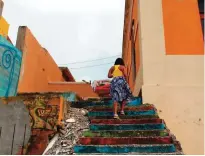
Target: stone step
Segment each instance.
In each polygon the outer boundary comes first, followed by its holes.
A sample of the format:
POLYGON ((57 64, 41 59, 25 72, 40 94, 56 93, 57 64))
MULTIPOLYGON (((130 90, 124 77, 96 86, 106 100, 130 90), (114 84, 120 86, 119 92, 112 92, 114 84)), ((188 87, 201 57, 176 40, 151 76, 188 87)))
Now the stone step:
POLYGON ((161 130, 165 129, 166 125, 165 127, 165 124, 118 124, 108 125, 104 124, 106 125, 102 124, 91 124, 90 126, 90 130, 94 131, 105 130, 161 130))
MULTIPOLYGON (((101 101, 97 102, 93 101, 95 102, 91 101, 81 101, 73 102, 71 103, 71 107, 80 108, 94 106, 112 106, 113 104, 112 100, 108 100, 110 101, 101 101)), ((142 105, 142 99, 140 98, 136 98, 135 100, 130 102, 125 105, 129 106, 137 106, 142 105)))
POLYGON ((154 119, 123 119, 119 120, 113 119, 93 119, 90 121, 92 125, 93 124, 109 124, 107 125, 112 124, 148 124, 152 123, 153 124, 163 123, 165 122, 161 119, 157 118, 152 118, 154 119))
POLYGON ((74 153, 97 153, 95 154, 102 153, 111 153, 109 154, 118 153, 128 153, 132 152, 143 153, 165 153, 163 154, 169 153, 176 152, 176 149, 174 145, 172 144, 162 144, 158 145, 76 145, 74 148, 74 153))
MULTIPOLYGON (((86 101, 109 101, 113 99, 110 97, 100 97, 94 98, 96 97, 91 98, 93 97, 88 97, 86 101)), ((137 98, 137 97, 136 96, 136 98, 137 98)))
MULTIPOLYGON (((151 115, 155 115, 157 112, 154 110, 148 110, 144 111, 125 111, 125 116, 136 116, 151 115)), ((101 111, 97 112, 91 111, 89 112, 88 113, 88 117, 99 116, 113 116, 113 112, 107 112, 101 111)))
MULTIPOLYGON (((94 97, 87 97, 87 100, 85 101, 100 101, 98 100, 103 101, 109 101, 113 99, 110 97, 96 97, 98 98, 94 97)), ((134 99, 140 98, 138 97, 134 97, 134 99)))
POLYGON ((171 137, 169 136, 165 136, 167 137, 88 137, 80 138, 78 144, 83 145, 120 145, 137 144, 172 144, 173 142, 171 137))
MULTIPOLYGON (((125 153, 120 153, 120 155, 184 155, 184 153, 180 151, 176 151, 178 152, 168 153, 164 154, 166 153, 139 153, 135 152, 125 153)), ((78 153, 77 155, 119 155, 119 153, 78 153)), ((72 155, 76 155, 77 154, 75 153, 72 155)))
POLYGON ((137 130, 133 131, 119 131, 115 130, 109 131, 105 131, 101 130, 103 131, 87 131, 83 132, 83 136, 86 137, 150 137, 150 136, 154 137, 158 136, 162 137, 169 136, 169 132, 166 130, 148 130, 150 131, 146 130, 136 131, 137 130))
MULTIPOLYGON (((159 118, 158 114, 150 115, 146 115, 132 116, 127 116, 118 114, 121 121, 121 119, 146 119, 159 118)), ((90 120, 95 119, 113 119, 113 116, 90 116, 89 118, 90 120)), ((115 119, 118 120, 120 119, 115 119)))
MULTIPOLYGON (((142 99, 140 98, 135 98, 135 99, 129 102, 127 102, 127 105, 133 106, 137 106, 142 104, 142 99)), ((115 101, 111 100, 107 100, 109 101, 105 101, 103 102, 108 103, 112 105, 113 105, 113 102, 115 101)))
MULTIPOLYGON (((125 106, 124 110, 127 111, 139 111, 152 110, 154 109, 155 111, 155 107, 153 105, 143 104, 139 106, 125 106)), ((113 111, 113 106, 96 106, 92 107, 88 107, 88 109, 87 107, 88 111, 106 111, 110 112, 108 111, 113 111)), ((120 109, 119 105, 118 108, 119 109, 120 109)))

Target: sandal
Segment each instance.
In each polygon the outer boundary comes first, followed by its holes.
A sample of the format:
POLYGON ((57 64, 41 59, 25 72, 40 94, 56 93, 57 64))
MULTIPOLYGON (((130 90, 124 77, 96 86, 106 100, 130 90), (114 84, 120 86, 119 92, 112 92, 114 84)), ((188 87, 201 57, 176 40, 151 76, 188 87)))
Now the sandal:
POLYGON ((119 118, 118 114, 114 114, 114 119, 119 119, 119 118))
POLYGON ((121 115, 125 115, 124 111, 121 111, 120 113, 121 115))

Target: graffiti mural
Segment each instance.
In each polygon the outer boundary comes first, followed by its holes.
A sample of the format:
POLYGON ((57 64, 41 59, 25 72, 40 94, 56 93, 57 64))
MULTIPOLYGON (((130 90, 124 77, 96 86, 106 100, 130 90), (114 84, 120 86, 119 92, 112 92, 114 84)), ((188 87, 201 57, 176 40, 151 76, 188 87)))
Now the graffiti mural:
POLYGON ((57 131, 57 126, 61 126, 61 120, 64 120, 64 116, 67 111, 70 101, 75 101, 77 97, 75 93, 25 93, 23 94, 19 94, 18 97, 21 98, 29 111, 30 119, 30 124, 32 129, 42 129, 46 130, 57 131))
POLYGON ((59 96, 55 97, 49 97, 48 95, 46 96, 29 96, 24 99, 24 102, 27 108, 29 109, 30 121, 32 129, 37 129, 52 130, 56 131, 57 129, 59 113, 60 98, 59 96))
POLYGON ((20 72, 22 56, 22 53, 10 43, 3 37, 0 34, 0 97, 3 97, 16 96, 17 91, 18 83, 20 72))

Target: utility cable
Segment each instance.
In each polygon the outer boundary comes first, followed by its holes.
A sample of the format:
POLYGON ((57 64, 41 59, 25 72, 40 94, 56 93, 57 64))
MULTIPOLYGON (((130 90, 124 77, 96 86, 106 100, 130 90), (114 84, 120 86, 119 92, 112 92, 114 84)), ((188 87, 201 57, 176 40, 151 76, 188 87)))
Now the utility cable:
POLYGON ((92 68, 93 67, 105 65, 114 64, 113 62, 108 62, 110 63, 107 63, 95 65, 86 66, 74 68, 68 68, 71 69, 77 69, 88 68, 92 68))
POLYGON ((60 64, 62 65, 75 64, 81 63, 92 62, 94 61, 107 59, 112 58, 118 56, 122 56, 120 54, 118 55, 113 56, 102 58, 96 59, 83 61, 77 62, 73 62, 65 64, 60 64))

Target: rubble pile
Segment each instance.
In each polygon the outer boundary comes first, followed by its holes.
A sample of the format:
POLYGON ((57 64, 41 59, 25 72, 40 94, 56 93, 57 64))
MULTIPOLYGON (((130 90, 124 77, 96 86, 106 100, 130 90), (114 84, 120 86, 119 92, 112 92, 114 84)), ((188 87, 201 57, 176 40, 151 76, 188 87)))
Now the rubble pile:
POLYGON ((82 109, 74 108, 70 107, 65 117, 65 126, 64 128, 59 135, 57 140, 52 146, 45 154, 48 155, 64 155, 73 154, 73 148, 77 142, 80 137, 82 136, 82 132, 89 129, 89 121, 87 116, 86 116, 88 112, 87 110, 80 108, 82 109))

